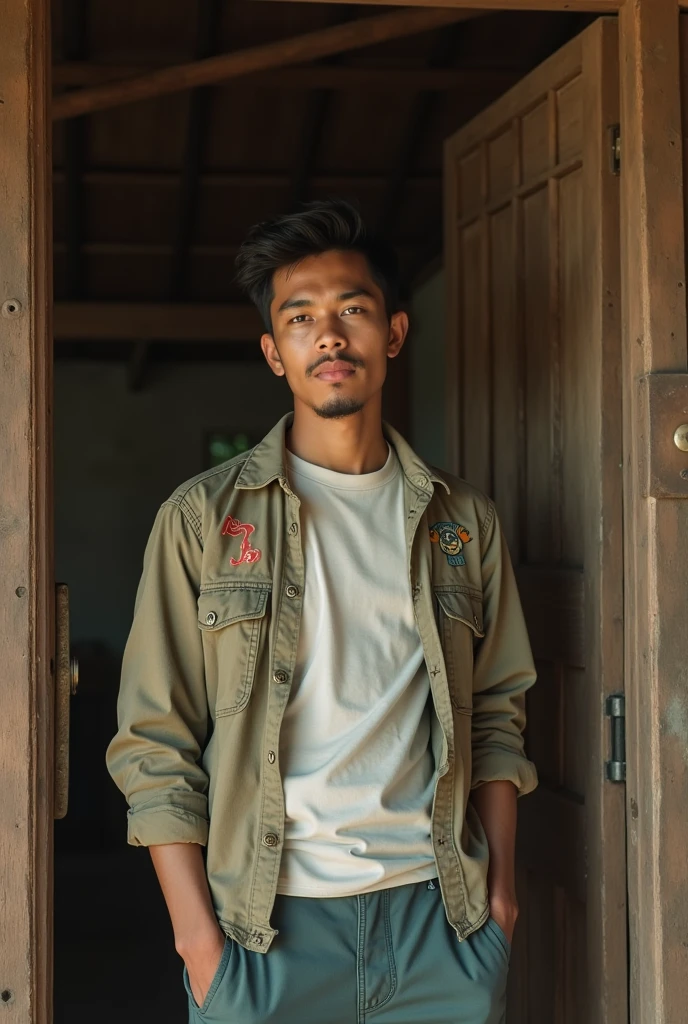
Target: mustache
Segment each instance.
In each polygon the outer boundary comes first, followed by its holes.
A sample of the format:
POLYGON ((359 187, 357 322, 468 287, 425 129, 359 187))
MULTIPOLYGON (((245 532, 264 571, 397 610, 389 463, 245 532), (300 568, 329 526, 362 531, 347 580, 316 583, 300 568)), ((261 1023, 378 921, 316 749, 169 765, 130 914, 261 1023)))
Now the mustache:
POLYGON ((362 369, 364 365, 363 361, 343 352, 333 358, 326 356, 322 356, 308 367, 306 371, 307 378, 312 375, 318 367, 327 362, 348 362, 353 366, 362 369))

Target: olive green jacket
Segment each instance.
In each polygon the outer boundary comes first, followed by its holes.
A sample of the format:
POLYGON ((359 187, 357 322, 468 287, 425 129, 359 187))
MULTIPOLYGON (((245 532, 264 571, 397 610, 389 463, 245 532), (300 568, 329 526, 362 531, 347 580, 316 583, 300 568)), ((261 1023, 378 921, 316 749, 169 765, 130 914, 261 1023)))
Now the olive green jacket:
MULTIPOLYGON (((289 699, 299 635, 304 577, 298 499, 289 486, 284 464, 284 437, 293 415, 288 413, 254 449, 183 484, 160 508, 146 549, 132 627, 125 651, 118 705, 118 731, 107 749, 107 768, 129 803, 128 842, 141 846, 185 842, 207 845, 207 873, 216 915, 225 932, 248 949, 266 953, 276 932, 269 922, 276 891, 285 813, 279 758, 280 724, 289 699)), ((523 754, 524 694, 536 675, 509 556, 492 501, 463 481, 425 466, 398 433, 385 424, 384 433, 397 452, 404 475, 409 583, 429 674, 434 707, 432 741, 436 770, 432 818, 432 842, 447 918, 461 940, 488 918, 486 837, 469 797, 470 789, 492 780, 511 780, 522 795, 536 787, 536 770, 523 754)))

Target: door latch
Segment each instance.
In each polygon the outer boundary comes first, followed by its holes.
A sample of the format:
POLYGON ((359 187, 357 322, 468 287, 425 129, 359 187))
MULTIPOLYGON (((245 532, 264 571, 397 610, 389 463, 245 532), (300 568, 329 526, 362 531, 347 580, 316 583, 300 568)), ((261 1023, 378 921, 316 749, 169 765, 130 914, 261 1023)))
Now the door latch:
POLYGON ((622 693, 608 696, 605 703, 605 712, 610 721, 611 730, 610 734, 611 740, 610 746, 611 754, 611 759, 606 762, 606 778, 613 782, 624 782, 626 778, 626 747, 625 724, 625 697, 622 693))

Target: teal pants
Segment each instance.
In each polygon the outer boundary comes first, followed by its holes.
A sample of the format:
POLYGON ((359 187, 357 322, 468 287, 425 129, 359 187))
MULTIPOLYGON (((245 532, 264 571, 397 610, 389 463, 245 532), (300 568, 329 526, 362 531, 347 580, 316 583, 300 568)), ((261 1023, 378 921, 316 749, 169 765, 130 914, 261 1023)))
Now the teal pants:
POLYGON ((270 922, 279 930, 267 954, 256 953, 227 937, 221 961, 202 1007, 198 1007, 191 992, 186 966, 182 972, 188 997, 190 1024, 351 1024, 500 1024, 504 1022, 509 950, 507 938, 493 919, 460 943, 446 917, 437 879, 350 897, 324 898, 277 896, 270 922))

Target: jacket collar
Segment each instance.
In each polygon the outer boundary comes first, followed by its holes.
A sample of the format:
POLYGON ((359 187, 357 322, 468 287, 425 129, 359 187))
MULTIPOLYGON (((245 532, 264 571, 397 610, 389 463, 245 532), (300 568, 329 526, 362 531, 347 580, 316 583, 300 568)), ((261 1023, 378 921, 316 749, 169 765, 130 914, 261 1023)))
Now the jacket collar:
MULTIPOLYGON (((250 452, 236 481, 235 486, 240 489, 255 489, 260 488, 275 480, 279 480, 282 485, 288 482, 285 466, 285 435, 293 420, 293 411, 282 417, 258 445, 250 452)), ((432 483, 440 483, 450 494, 450 489, 446 481, 433 472, 416 454, 403 437, 387 423, 383 421, 383 434, 395 450, 405 476, 415 489, 426 494, 431 494, 433 490, 432 483)))

